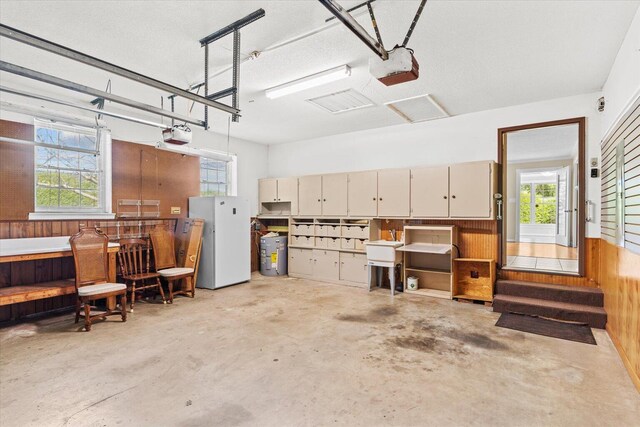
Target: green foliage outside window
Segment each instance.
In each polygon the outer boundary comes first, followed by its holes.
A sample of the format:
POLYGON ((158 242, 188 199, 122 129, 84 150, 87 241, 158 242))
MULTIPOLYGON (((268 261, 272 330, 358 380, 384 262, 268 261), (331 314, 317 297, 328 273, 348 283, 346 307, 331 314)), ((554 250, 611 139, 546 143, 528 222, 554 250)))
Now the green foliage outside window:
MULTIPOLYGON (((100 183, 101 177, 98 161, 96 154, 44 147, 35 147, 35 154, 35 193, 35 200, 36 208, 52 209, 61 208, 94 209, 100 207, 100 183)), ((36 141, 56 146, 97 151, 97 133, 93 130, 80 130, 76 131, 72 128, 44 125, 40 127, 36 124, 36 141)))
MULTIPOLYGON (((556 212, 556 184, 552 183, 546 184, 535 184, 535 213, 534 224, 555 224, 557 215, 556 212)), ((522 184, 520 188, 520 223, 528 224, 531 223, 531 190, 532 184, 522 184)))

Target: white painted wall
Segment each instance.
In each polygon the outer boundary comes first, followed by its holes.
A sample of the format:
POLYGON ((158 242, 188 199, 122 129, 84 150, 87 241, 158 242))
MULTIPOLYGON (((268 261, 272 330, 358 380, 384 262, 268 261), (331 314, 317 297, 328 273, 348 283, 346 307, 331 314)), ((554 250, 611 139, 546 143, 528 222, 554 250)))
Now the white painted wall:
MULTIPOLYGON (((237 196, 249 199, 252 217, 258 214, 258 179, 265 177, 267 173, 268 146, 236 138, 231 137, 229 143, 229 153, 236 154, 238 159, 237 172, 237 196)), ((154 145, 161 140, 161 129, 147 126, 109 117, 103 117, 104 121, 111 130, 113 139, 150 145, 154 145)), ((192 126, 193 138, 190 147, 227 152, 227 140, 226 136, 192 126)), ((33 124, 33 117, 6 111, 2 111, 1 118, 18 122, 33 124)), ((78 115, 77 110, 59 110, 62 111, 72 111, 78 115)), ((116 111, 115 107, 109 109, 116 111)), ((22 99, 22 103, 27 103, 22 99)))
POLYGON ((604 137, 620 117, 620 116, 626 112, 633 102, 640 94, 640 9, 638 9, 630 27, 617 55, 614 63, 607 79, 603 87, 603 95, 606 101, 606 106, 603 114, 602 133, 604 137))
MULTIPOLYGON (((587 117, 586 142, 586 159, 600 157, 601 117, 596 108, 596 101, 602 94, 596 93, 587 94, 480 112, 427 122, 401 125, 303 141, 269 146, 269 177, 280 177, 384 168, 421 166, 481 160, 497 160, 497 128, 583 116, 587 117)), ((600 200, 600 180, 587 177, 587 198, 598 204, 600 200)), ((600 237, 599 218, 587 226, 587 237, 600 237)))

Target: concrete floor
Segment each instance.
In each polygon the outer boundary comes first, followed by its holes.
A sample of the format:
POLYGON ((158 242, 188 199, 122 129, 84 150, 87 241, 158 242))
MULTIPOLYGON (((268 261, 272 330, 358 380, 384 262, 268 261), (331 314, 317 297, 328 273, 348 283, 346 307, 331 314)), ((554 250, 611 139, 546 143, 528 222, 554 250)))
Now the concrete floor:
POLYGON ((90 333, 78 332, 70 314, 0 329, 0 425, 5 426, 169 426, 399 425, 620 426, 640 425, 640 399, 605 331, 593 330, 599 346, 570 342, 493 327, 499 315, 482 306, 401 294, 393 298, 381 290, 370 293, 360 289, 294 279, 270 279, 254 275, 253 282, 216 291, 199 290, 194 300, 178 297, 173 305, 140 303, 125 325, 114 318, 95 325, 90 333))

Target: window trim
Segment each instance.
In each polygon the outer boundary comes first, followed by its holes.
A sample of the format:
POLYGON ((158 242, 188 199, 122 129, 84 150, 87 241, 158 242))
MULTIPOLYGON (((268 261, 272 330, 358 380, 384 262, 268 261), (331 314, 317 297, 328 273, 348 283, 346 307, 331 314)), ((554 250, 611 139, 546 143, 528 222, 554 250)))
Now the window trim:
POLYGON ((28 220, 85 219, 112 219, 116 217, 112 210, 112 142, 111 133, 109 129, 103 126, 94 127, 55 121, 48 119, 34 118, 34 140, 35 140, 37 127, 39 127, 38 122, 49 123, 60 128, 68 127, 74 129, 82 129, 95 130, 98 147, 99 164, 98 170, 101 175, 101 181, 99 190, 100 206, 96 208, 89 208, 85 209, 78 207, 58 207, 52 208, 40 207, 36 206, 37 184, 36 176, 37 164, 36 153, 38 146, 34 146, 34 161, 33 165, 34 177, 34 194, 33 198, 34 204, 34 212, 29 213, 28 220))
MULTIPOLYGON (((199 150, 200 168, 202 167, 202 159, 215 160, 213 161, 225 162, 227 165, 227 192, 226 196, 237 196, 237 155, 211 151, 199 150)), ((214 196, 203 196, 200 191, 200 197, 216 197, 214 196)), ((198 184, 202 185, 202 180, 200 179, 198 184)), ((200 175, 202 172, 200 169, 200 175)))

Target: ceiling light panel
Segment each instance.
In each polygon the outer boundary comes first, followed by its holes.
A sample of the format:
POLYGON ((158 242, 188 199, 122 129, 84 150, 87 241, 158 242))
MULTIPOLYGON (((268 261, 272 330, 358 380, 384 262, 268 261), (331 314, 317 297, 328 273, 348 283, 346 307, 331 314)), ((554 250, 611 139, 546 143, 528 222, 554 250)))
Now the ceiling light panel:
POLYGON ((373 102, 362 94, 352 89, 342 91, 309 99, 307 101, 325 110, 334 114, 355 110, 376 105, 373 102))
POLYGON ((389 108, 410 123, 432 120, 449 117, 449 115, 431 96, 427 94, 391 102, 384 104, 389 108))
POLYGON ((266 97, 272 99, 277 98, 318 86, 345 78, 351 76, 351 68, 347 65, 343 65, 338 67, 327 70, 289 82, 265 90, 266 97))

